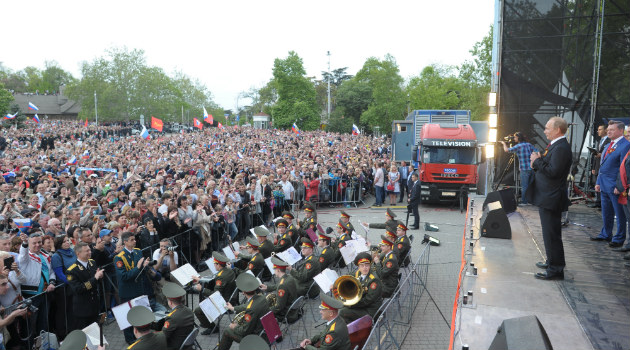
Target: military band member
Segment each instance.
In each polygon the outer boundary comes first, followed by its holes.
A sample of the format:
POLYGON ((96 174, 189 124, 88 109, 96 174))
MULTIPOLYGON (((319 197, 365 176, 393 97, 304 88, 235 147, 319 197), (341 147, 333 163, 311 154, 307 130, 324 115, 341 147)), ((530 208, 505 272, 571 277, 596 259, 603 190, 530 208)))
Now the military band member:
MULTIPOLYGON (((297 263, 301 264, 298 269, 294 269, 290 266, 287 267, 287 271, 295 278, 297 287, 298 296, 304 296, 314 281, 314 277, 321 272, 319 261, 313 256, 314 244, 309 238, 301 238, 301 253, 304 258, 304 260, 297 263)), ((309 297, 316 297, 319 293, 318 288, 312 288, 309 297)))
POLYGON ((265 297, 257 292, 260 285, 256 278, 246 273, 242 273, 237 277, 236 282, 237 287, 244 295, 246 300, 242 305, 234 306, 227 302, 227 309, 237 314, 244 310, 245 314, 242 320, 242 324, 231 323, 228 329, 225 330, 218 345, 218 350, 228 350, 234 341, 239 342, 246 336, 251 334, 258 335, 262 330, 262 324, 260 320, 264 315, 270 311, 265 297))
MULTIPOLYGON (((193 277, 193 288, 199 292, 200 298, 206 298, 215 292, 219 292, 224 300, 234 302, 239 300, 237 295, 232 301, 230 298, 236 287, 236 275, 230 266, 228 257, 218 252, 212 252, 212 258, 215 270, 217 270, 217 273, 211 281, 202 286, 199 282, 200 278, 198 277, 193 277)), ((199 321, 200 326, 207 329, 200 334, 204 335, 209 335, 220 330, 216 328, 214 322, 211 323, 198 305, 193 312, 199 321)))
POLYGON ((398 277, 399 266, 397 257, 393 250, 394 242, 389 237, 382 235, 379 245, 381 253, 382 254, 374 256, 374 263, 376 272, 383 285, 382 289, 383 291, 382 295, 385 299, 391 297, 397 287, 399 282, 398 277))
POLYGON ((295 224, 293 223, 294 217, 292 213, 288 211, 284 211, 283 213, 282 211, 282 218, 286 220, 287 222, 287 231, 294 228, 297 228, 295 224))
POLYGON ((351 233, 348 229, 343 223, 343 222, 339 221, 336 226, 337 232, 338 236, 339 234, 339 238, 337 241, 337 248, 339 249, 344 246, 345 246, 345 241, 352 240, 351 233))
POLYGON ((82 329, 88 326, 97 320, 99 311, 99 299, 98 284, 104 274, 104 270, 97 268, 94 260, 90 259, 91 255, 91 250, 88 244, 80 241, 74 248, 77 257, 77 261, 68 268, 66 272, 66 276, 69 284, 74 294, 72 298, 73 306, 73 313, 74 325, 68 326, 78 329, 82 329))
MULTIPOLYGON (((289 264, 274 256, 271 260, 274 266, 274 273, 280 282, 276 285, 270 284, 262 284, 260 288, 264 291, 268 292, 276 292, 277 301, 275 305, 270 307, 276 318, 280 322, 285 318, 290 307, 297 298, 297 292, 295 279, 290 275, 286 274, 286 270, 289 264)), ((299 317, 298 309, 293 309, 289 314, 287 318, 289 323, 294 323, 299 317)))
POLYGON ((258 276, 264 270, 265 266, 264 259, 262 255, 259 251, 259 241, 251 236, 246 237, 246 244, 244 248, 247 250, 247 254, 241 253, 237 256, 245 261, 248 261, 247 265, 244 269, 252 271, 254 276, 258 276))
POLYGON ((351 345, 346 322, 339 315, 339 310, 343 308, 343 303, 324 293, 320 293, 321 302, 319 307, 321 317, 326 323, 326 328, 319 334, 310 339, 305 339, 299 344, 303 349, 308 350, 324 349, 327 350, 351 350, 351 345))
MULTIPOLYGON (((136 247, 136 240, 134 235, 129 232, 125 232, 120 236, 124 247, 121 252, 114 257, 114 262, 120 299, 123 303, 143 295, 147 295, 154 311, 165 310, 164 306, 158 304, 155 300, 155 293, 150 280, 159 281, 162 275, 149 265, 150 260, 143 257, 141 250, 136 247)), ((135 340, 132 329, 128 328, 124 330, 125 339, 129 345, 135 340)))
POLYGON ((375 275, 371 273, 371 265, 372 259, 369 253, 365 252, 360 252, 355 258, 354 263, 359 267, 354 276, 360 281, 363 288, 363 294, 361 299, 355 304, 344 308, 340 310, 340 315, 346 323, 350 323, 355 320, 366 315, 373 317, 382 304, 382 282, 375 275))
MULTIPOLYGON (((184 298, 186 291, 176 283, 168 282, 163 286, 162 291, 167 299, 168 305, 171 310, 166 316, 162 330, 167 342, 167 350, 178 350, 182 345, 194 327, 194 315, 192 311, 184 305, 184 298)), ((194 347, 191 345, 181 348, 184 350, 190 350, 194 347)))
MULTIPOLYGON (((61 345, 59 350, 75 350, 79 349, 81 350, 86 349, 87 343, 87 337, 85 333, 81 330, 74 330, 67 335, 61 345)), ((99 347, 99 350, 104 348, 99 347)))
POLYGON ((320 255, 318 259, 320 264, 320 268, 322 271, 327 268, 334 267, 337 260, 337 252, 330 244, 333 236, 325 233, 318 232, 318 240, 317 244, 322 250, 320 255))
POLYGON ((276 253, 284 251, 293 245, 292 238, 289 232, 287 232, 288 223, 286 219, 280 219, 275 222, 277 233, 277 243, 274 247, 274 250, 276 253))
POLYGON ((395 242, 397 238, 396 231, 396 226, 387 226, 385 230, 385 235, 390 241, 395 242))
POLYGON ((386 217, 386 222, 384 223, 363 223, 363 226, 367 228, 384 229, 389 225, 391 225, 395 226, 397 222, 396 219, 395 221, 396 216, 390 208, 388 208, 385 213, 386 217))
POLYGON ((394 248, 394 252, 396 252, 400 262, 400 266, 408 266, 410 262, 409 252, 411 248, 411 243, 409 239, 406 234, 408 228, 400 221, 397 222, 396 232, 397 238, 395 242, 394 248))
POLYGON ((134 306, 129 311, 127 315, 127 319, 131 326, 134 335, 137 339, 136 341, 127 347, 127 349, 140 350, 148 350, 167 349, 167 343, 164 333, 160 332, 154 332, 151 327, 155 319, 153 312, 144 306, 134 306))
POLYGON ((272 252, 274 252, 274 246, 272 242, 268 239, 270 234, 268 230, 263 226, 256 226, 253 230, 256 237, 259 243, 259 251, 263 257, 265 259, 270 257, 272 252))
MULTIPOLYGON (((307 201, 304 205, 304 214, 305 216, 303 220, 299 223, 298 227, 301 238, 305 237, 309 237, 306 231, 309 229, 316 231, 317 230, 317 226, 316 213, 314 205, 307 201)), ((297 245, 301 242, 296 242, 296 249, 297 245)))
POLYGON ((257 335, 249 335, 244 337, 241 341, 239 345, 239 350, 270 350, 269 344, 261 337, 257 335))
POLYGON ((340 220, 346 227, 350 233, 354 231, 355 231, 354 227, 350 222, 350 218, 351 216, 344 211, 342 210, 340 213, 340 220))

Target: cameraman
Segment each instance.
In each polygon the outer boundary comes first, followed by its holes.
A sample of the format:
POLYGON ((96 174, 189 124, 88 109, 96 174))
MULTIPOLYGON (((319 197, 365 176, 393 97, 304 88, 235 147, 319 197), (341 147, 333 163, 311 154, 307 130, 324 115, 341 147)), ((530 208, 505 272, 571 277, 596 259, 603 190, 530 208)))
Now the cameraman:
MULTIPOLYGON (((19 308, 15 309, 6 316, 3 307, 0 313, 0 332, 4 333, 5 327, 13 323, 16 317, 22 317, 26 315, 28 310, 24 306, 19 308)), ((0 296, 4 296, 8 292, 11 287, 9 283, 8 277, 3 271, 0 275, 0 296)), ((4 349, 4 345, 3 342, 0 342, 0 349, 4 349)))
POLYGON ((516 153, 518 160, 521 184, 521 204, 528 205, 525 195, 528 186, 531 181, 531 178, 533 171, 530 165, 530 156, 536 150, 533 145, 528 142, 524 134, 520 132, 516 132, 513 136, 508 134, 504 141, 500 141, 505 152, 516 153), (514 145, 508 148, 508 146, 505 141, 507 141, 514 145))
POLYGON ((155 250, 153 254, 153 260, 157 260, 156 269, 164 276, 168 276, 168 273, 176 269, 177 269, 178 254, 172 249, 168 249, 172 247, 172 242, 166 238, 161 240, 159 244, 160 246, 159 250, 155 250))

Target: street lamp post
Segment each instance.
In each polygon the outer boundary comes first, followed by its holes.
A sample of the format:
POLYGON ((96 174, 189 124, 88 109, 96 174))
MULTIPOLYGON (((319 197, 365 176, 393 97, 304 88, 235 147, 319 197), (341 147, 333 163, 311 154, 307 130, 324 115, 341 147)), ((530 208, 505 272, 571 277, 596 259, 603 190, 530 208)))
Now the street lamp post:
POLYGON ((95 121, 97 127, 98 125, 98 119, 97 102, 97 96, 96 91, 94 91, 94 95, 95 111, 95 121))
POLYGON ((330 69, 330 51, 327 51, 328 61, 328 71, 327 98, 327 117, 326 124, 330 123, 331 105, 331 99, 330 82, 331 78, 330 69))

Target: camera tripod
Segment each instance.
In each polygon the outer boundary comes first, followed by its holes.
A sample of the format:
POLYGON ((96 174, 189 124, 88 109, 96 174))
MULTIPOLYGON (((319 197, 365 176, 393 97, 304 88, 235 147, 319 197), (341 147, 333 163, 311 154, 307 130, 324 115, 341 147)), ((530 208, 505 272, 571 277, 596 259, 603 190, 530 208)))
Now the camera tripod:
MULTIPOLYGON (((500 176, 493 186, 493 191, 496 191, 511 167, 513 168, 514 180, 515 187, 518 189, 520 184, 520 179, 518 175, 517 168, 517 164, 515 160, 516 155, 514 153, 510 153, 510 157, 500 176)), ((515 194, 519 193, 515 190, 515 194)))

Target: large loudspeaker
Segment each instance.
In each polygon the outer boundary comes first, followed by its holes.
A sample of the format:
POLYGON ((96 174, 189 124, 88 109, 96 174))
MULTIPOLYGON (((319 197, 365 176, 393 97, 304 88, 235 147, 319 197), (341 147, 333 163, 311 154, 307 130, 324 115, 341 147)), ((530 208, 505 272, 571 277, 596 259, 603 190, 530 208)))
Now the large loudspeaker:
POLYGON ((507 217, 507 215, 503 209, 499 200, 494 202, 490 202, 483 211, 480 221, 481 233, 481 237, 494 238, 511 239, 511 226, 507 217))
POLYGON ((488 350, 528 350, 532 349, 545 350, 554 350, 546 333, 546 332, 536 316, 532 315, 523 317, 515 318, 504 320, 498 329, 497 333, 488 350))
POLYGON ((515 196, 515 192, 514 188, 508 188, 501 190, 488 193, 482 207, 485 211, 488 203, 493 202, 500 201, 504 211, 508 214, 516 211, 517 205, 515 196))

